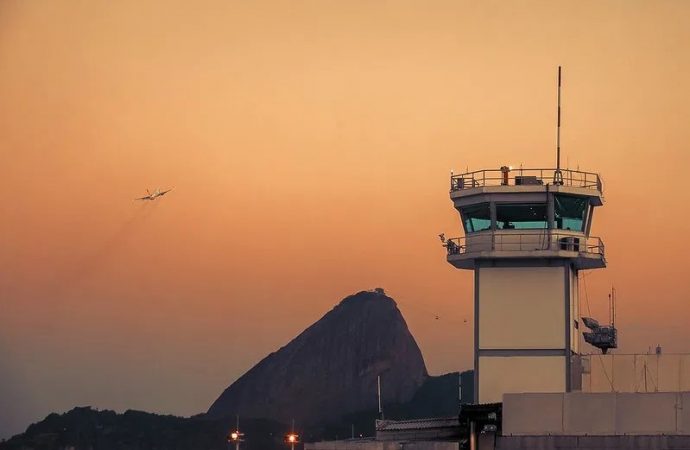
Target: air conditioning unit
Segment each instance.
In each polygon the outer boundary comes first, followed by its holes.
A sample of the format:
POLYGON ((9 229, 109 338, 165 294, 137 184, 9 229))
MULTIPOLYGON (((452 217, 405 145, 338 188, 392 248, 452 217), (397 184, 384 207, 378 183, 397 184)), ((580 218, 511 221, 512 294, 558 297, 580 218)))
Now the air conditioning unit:
POLYGON ((543 185, 543 181, 535 176, 526 176, 518 175, 520 176, 515 176, 515 185, 543 185))

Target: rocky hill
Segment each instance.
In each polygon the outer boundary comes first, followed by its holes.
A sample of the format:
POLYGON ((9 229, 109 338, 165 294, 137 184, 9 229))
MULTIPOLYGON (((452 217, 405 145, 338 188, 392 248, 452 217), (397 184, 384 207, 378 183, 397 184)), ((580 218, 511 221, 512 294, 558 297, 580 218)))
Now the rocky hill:
MULTIPOLYGON (((227 450, 228 446, 226 439, 230 425, 225 421, 216 421, 206 420, 200 416, 186 418, 129 410, 122 414, 107 410, 98 410, 88 407, 77 407, 63 414, 51 414, 41 421, 28 427, 26 432, 0 443, 0 450, 200 450, 227 450)), ((243 450, 268 450, 285 448, 281 436, 287 426, 260 419, 243 422, 242 430, 251 437, 250 445, 243 445, 243 450)))
POLYGON ((227 388, 211 406, 206 414, 210 418, 233 417, 236 413, 244 417, 258 417, 288 422, 293 418, 300 424, 311 424, 331 422, 349 413, 375 408, 377 404, 377 375, 382 377, 382 401, 387 404, 401 404, 409 401, 428 376, 421 352, 394 300, 386 295, 381 288, 373 291, 363 291, 344 299, 332 310, 281 349, 269 355, 227 388))

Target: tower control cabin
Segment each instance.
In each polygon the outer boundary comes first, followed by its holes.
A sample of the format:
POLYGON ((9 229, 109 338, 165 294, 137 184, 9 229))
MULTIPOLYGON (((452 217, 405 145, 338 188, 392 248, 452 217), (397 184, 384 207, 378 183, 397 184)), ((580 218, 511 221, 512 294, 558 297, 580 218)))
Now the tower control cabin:
POLYGON ((598 174, 567 170, 541 169, 518 169, 502 168, 451 175, 450 197, 461 216, 465 237, 444 240, 448 262, 458 269, 474 270, 474 303, 475 319, 474 338, 475 402, 480 403, 502 402, 503 393, 568 392, 579 389, 580 371, 573 356, 579 353, 579 333, 583 326, 579 317, 578 271, 605 267, 604 246, 600 238, 590 236, 594 208, 603 204, 602 185, 598 174))

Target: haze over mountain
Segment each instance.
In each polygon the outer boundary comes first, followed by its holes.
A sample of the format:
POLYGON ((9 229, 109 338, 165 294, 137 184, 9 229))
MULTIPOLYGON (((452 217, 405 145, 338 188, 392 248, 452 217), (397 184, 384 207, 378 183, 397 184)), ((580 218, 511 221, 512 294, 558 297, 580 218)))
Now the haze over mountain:
POLYGON ((377 376, 382 376, 382 402, 390 404, 408 402, 428 376, 421 352, 394 300, 386 295, 382 289, 357 293, 342 300, 338 305, 281 349, 269 355, 227 388, 208 410, 208 416, 214 418, 233 416, 238 413, 244 417, 260 417, 283 421, 294 419, 300 423, 312 424, 336 419, 345 414, 375 408, 377 404, 377 376))
POLYGON ((86 407, 77 407, 63 414, 51 414, 42 421, 28 427, 25 433, 0 443, 0 450, 48 450, 70 448, 79 449, 134 450, 162 448, 184 450, 221 450, 227 447, 226 435, 235 425, 235 414, 241 415, 241 428, 248 440, 242 444, 246 450, 284 449, 282 435, 289 430, 291 420, 295 418, 297 429, 305 441, 332 439, 349 435, 354 431, 365 436, 374 435, 374 420, 378 417, 377 376, 382 376, 382 402, 387 418, 397 419, 454 415, 458 413, 458 380, 463 377, 463 400, 472 399, 472 372, 452 373, 437 377, 429 376, 420 350, 394 300, 386 295, 381 288, 349 296, 282 348, 269 355, 229 386, 211 406, 208 413, 188 418, 160 415, 130 410, 123 414, 86 407))

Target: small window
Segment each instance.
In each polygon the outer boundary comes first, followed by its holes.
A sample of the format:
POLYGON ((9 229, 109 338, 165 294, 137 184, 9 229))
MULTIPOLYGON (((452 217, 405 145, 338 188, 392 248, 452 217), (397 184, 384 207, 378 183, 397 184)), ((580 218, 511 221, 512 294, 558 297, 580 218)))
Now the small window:
POLYGON ((555 216, 554 220, 555 224, 555 228, 564 230, 583 231, 586 217, 588 210, 589 203, 587 198, 563 195, 555 195, 555 216))
POLYGON ((498 229, 547 229, 547 207, 545 203, 524 203, 522 204, 497 204, 496 208, 497 214, 497 221, 496 225, 498 229))
POLYGON ((491 228, 491 223, 489 203, 484 203, 466 207, 460 209, 466 232, 470 233, 478 231, 487 230, 491 228))

